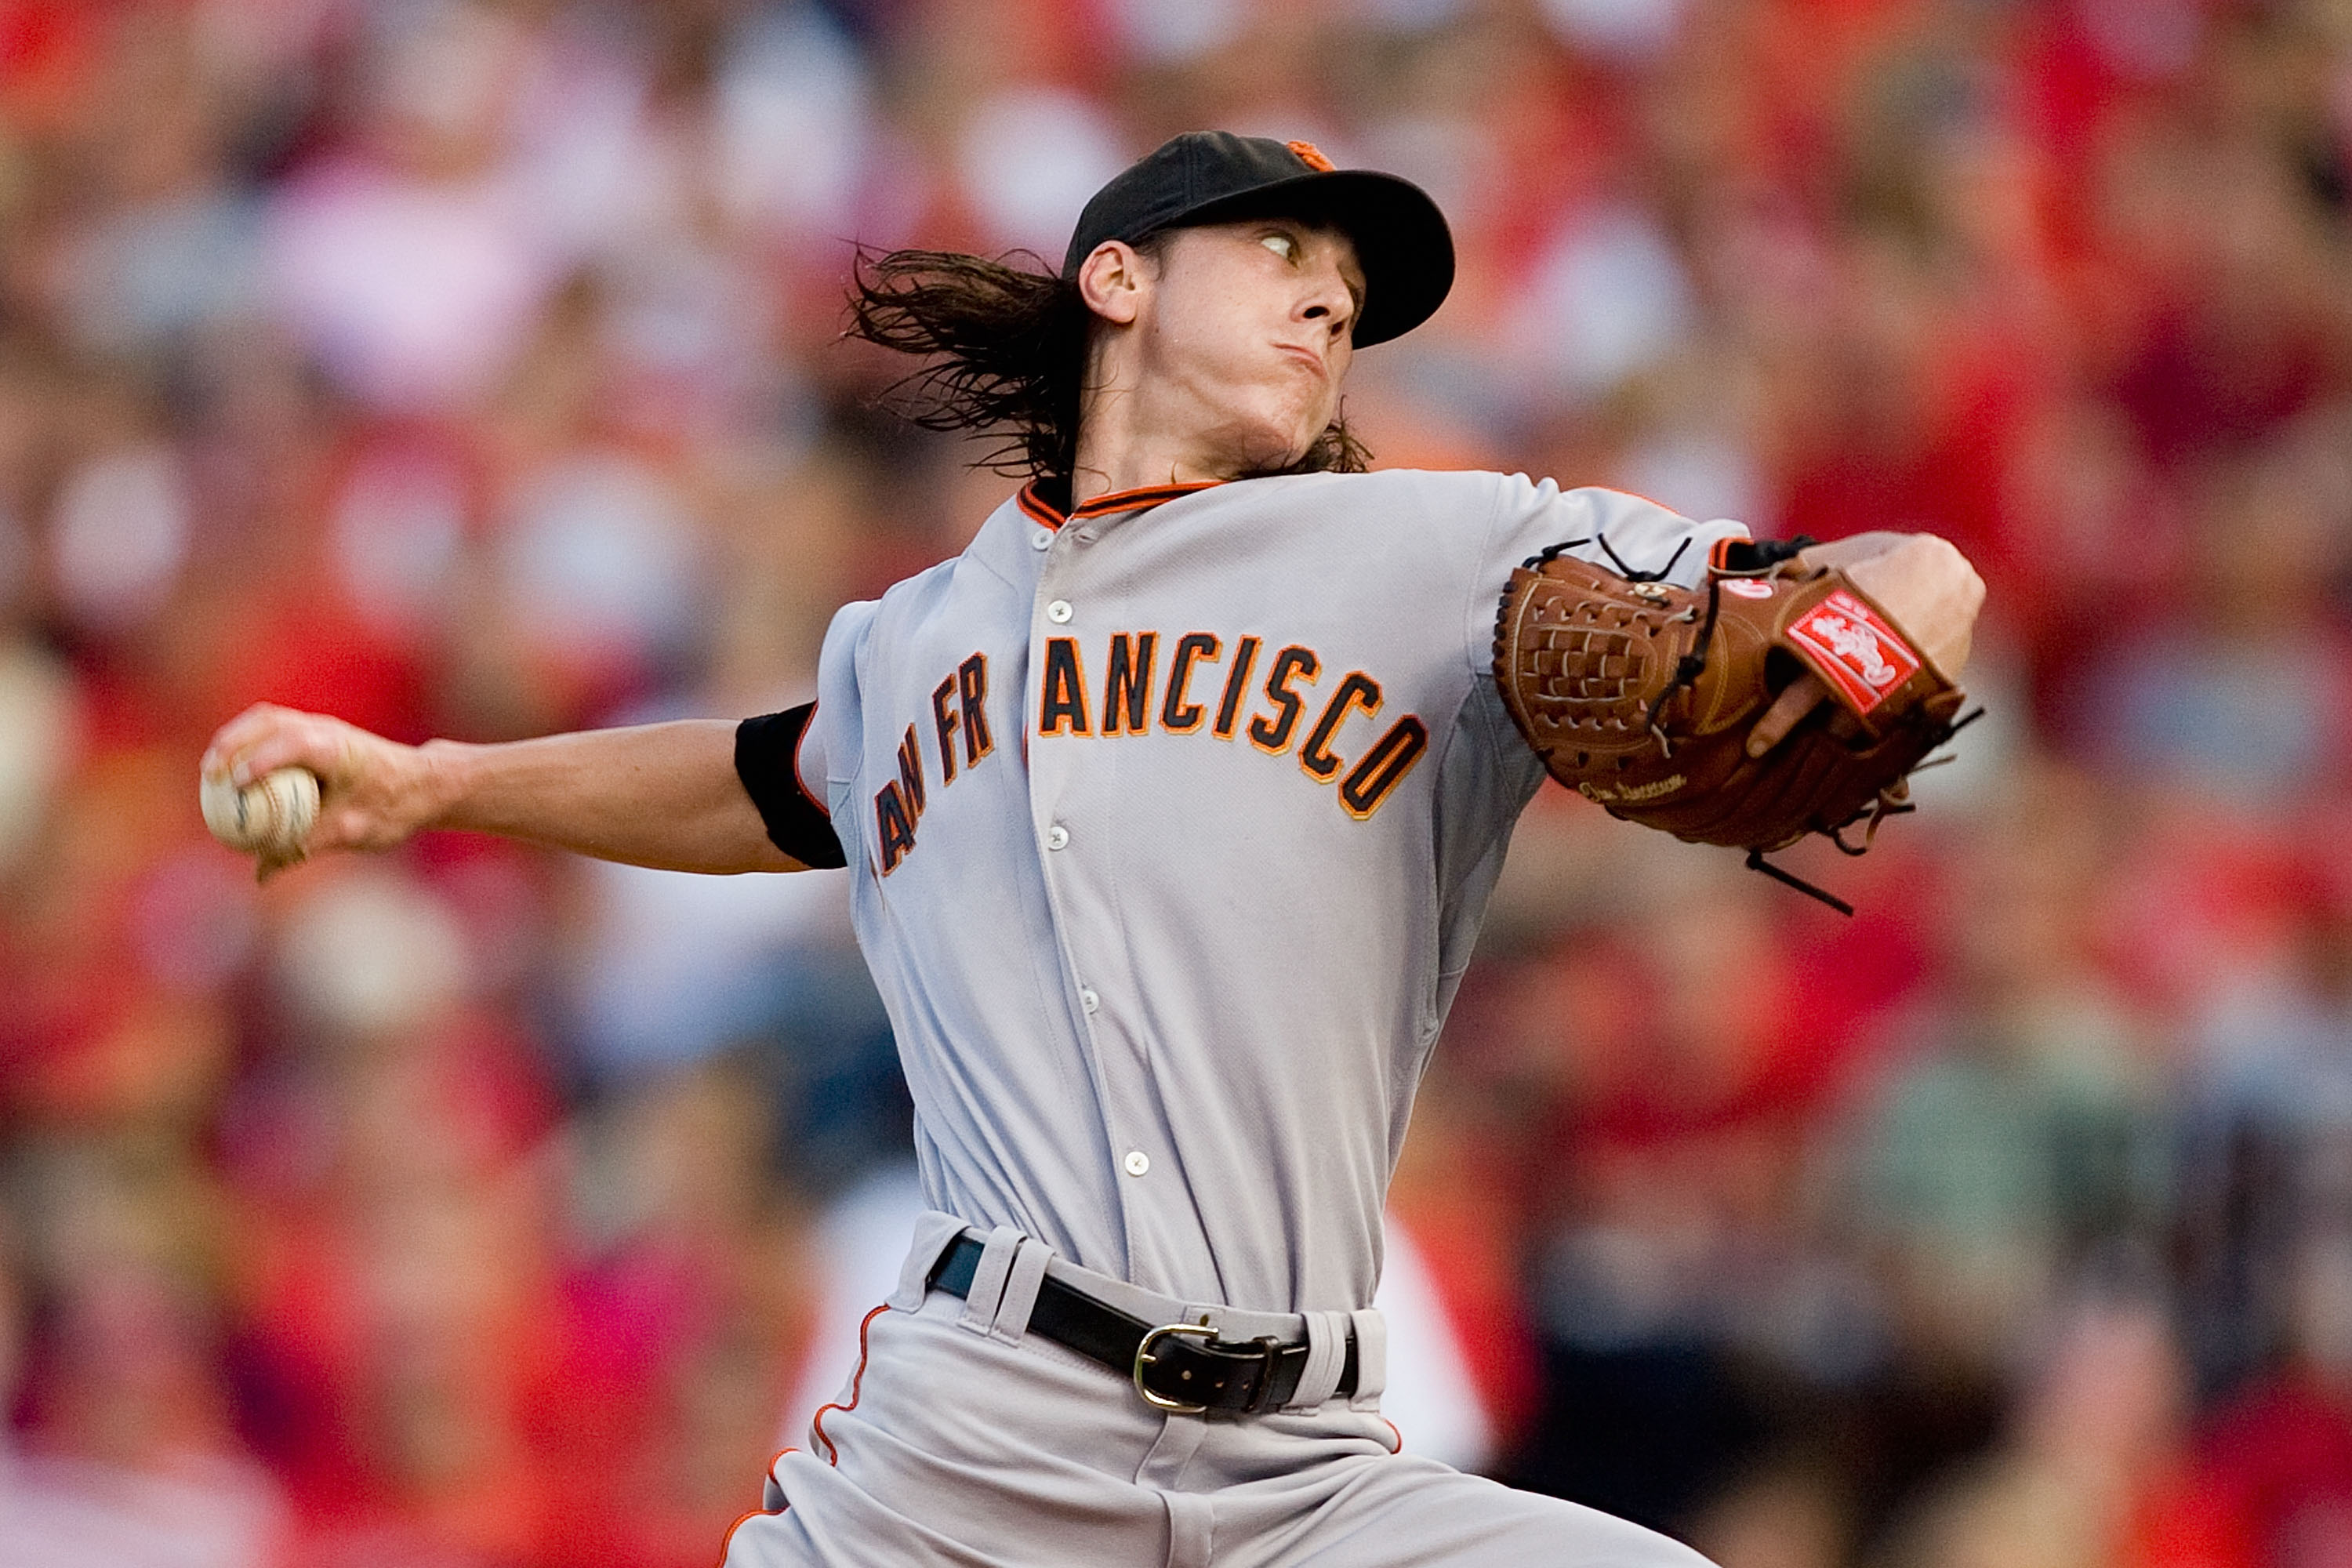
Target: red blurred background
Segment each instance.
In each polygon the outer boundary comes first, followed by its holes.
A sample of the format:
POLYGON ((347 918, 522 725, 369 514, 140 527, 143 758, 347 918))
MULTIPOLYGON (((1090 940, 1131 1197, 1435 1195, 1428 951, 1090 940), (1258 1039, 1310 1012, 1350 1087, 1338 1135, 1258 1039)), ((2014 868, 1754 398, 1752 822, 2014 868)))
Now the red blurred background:
POLYGON ((0 0, 0 1558, 13 1563, 639 1568, 707 1563, 742 1509, 828 1317, 825 1238, 907 1157, 906 1100, 831 877, 694 881, 456 837, 299 870, 263 889, 201 830, 194 761, 215 725, 260 698, 331 710, 396 736, 498 739, 667 715, 741 716, 805 700, 831 609, 954 552, 1010 486, 877 405, 897 367, 837 340, 851 241, 1058 253, 1085 195, 1168 133, 1210 125, 1292 139, 1423 182, 1455 223, 1463 277, 1430 327, 1359 360, 1348 408, 1381 464, 1497 467, 1628 489, 1774 535, 1934 529, 1969 551, 1991 585, 1972 684, 1992 711, 1866 860, 1801 865, 1862 906, 1849 923, 1712 854, 1626 828, 1553 790, 1532 809, 1423 1100, 1393 1199, 1461 1345, 1490 1471, 1675 1530, 1733 1568, 2329 1568, 2352 1562, 2352 5, 2337 0, 0 0))

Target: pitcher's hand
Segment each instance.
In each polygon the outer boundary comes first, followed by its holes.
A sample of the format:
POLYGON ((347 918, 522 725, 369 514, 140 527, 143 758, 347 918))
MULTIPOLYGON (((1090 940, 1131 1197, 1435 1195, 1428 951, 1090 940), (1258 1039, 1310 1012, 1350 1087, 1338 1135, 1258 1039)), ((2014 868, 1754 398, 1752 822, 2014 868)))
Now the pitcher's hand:
POLYGON ((311 856, 340 849, 383 849, 396 845, 432 823, 439 811, 434 766, 424 749, 394 742, 335 718, 264 703, 247 709, 216 731, 199 766, 205 776, 226 774, 241 786, 287 764, 306 767, 320 780, 319 817, 309 836, 307 849, 311 856))

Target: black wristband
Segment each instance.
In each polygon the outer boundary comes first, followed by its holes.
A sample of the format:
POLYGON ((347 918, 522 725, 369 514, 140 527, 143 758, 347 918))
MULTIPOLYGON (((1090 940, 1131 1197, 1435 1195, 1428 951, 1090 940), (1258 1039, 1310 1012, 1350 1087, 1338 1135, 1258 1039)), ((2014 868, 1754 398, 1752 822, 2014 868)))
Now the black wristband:
POLYGON ((771 841, 785 854, 811 869, 845 867, 845 856, 823 803, 810 795, 800 783, 795 752, 814 708, 811 703, 780 712, 744 720, 736 731, 734 760, 739 778, 760 813, 771 841))

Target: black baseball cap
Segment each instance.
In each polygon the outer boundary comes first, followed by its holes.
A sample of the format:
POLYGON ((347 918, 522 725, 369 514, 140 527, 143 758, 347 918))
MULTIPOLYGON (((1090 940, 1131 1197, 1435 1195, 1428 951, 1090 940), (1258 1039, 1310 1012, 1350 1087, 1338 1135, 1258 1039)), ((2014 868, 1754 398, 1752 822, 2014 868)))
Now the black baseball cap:
POLYGON ((1066 257, 1062 277, 1074 280, 1086 258, 1106 240, 1138 243, 1167 229, 1270 216, 1328 223, 1349 235, 1366 277, 1366 299, 1351 341, 1360 348, 1398 337, 1426 321, 1447 296, 1455 268, 1449 226, 1433 199, 1407 180, 1373 171, 1337 169, 1312 143, 1197 131, 1174 137, 1112 179, 1085 205, 1066 257))

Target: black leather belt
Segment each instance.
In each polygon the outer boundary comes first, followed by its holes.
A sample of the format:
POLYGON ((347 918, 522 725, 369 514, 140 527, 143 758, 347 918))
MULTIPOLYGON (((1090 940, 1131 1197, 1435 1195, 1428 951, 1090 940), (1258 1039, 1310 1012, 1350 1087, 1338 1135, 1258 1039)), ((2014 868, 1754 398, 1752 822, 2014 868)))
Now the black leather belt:
MULTIPOLYGON (((1310 1347, 1267 1337, 1244 1342, 1223 1342, 1207 1327, 1196 1324, 1151 1325, 1048 1276, 1042 1280, 1026 1328, 1131 1379, 1145 1402, 1168 1412, 1258 1414, 1288 1404, 1305 1373, 1310 1347)), ((930 1285, 967 1299, 985 1247, 967 1234, 957 1238, 933 1268, 930 1285)), ((1351 1328, 1336 1394, 1352 1395, 1358 1380, 1358 1347, 1351 1328)))

